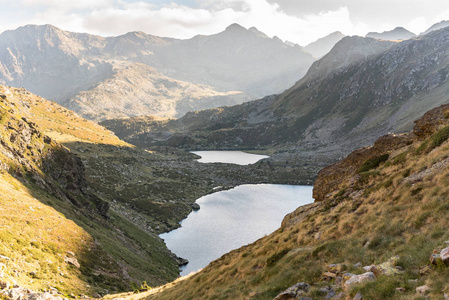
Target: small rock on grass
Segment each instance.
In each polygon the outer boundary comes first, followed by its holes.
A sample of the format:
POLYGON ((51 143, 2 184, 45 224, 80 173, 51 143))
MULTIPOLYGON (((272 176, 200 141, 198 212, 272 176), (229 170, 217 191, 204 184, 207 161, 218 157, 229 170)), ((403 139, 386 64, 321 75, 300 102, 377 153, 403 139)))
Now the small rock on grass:
POLYGON ((361 293, 357 293, 354 297, 353 300, 362 300, 363 298, 362 294, 361 293))
POLYGON ((422 286, 416 288, 416 293, 420 295, 425 295, 430 292, 430 287, 426 285, 422 286))

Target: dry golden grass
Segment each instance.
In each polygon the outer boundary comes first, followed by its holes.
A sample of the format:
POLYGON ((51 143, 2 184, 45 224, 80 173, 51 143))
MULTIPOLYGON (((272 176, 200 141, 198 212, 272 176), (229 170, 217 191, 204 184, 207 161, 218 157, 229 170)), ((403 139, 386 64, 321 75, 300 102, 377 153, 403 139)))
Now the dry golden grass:
POLYGON ((0 175, 0 215, 0 254, 12 259, 8 261, 2 260, 5 265, 3 271, 5 275, 2 280, 12 282, 16 281, 19 285, 35 289, 47 288, 51 286, 57 288, 63 292, 76 291, 87 293, 89 289, 86 284, 80 277, 80 271, 76 268, 63 261, 69 250, 78 258, 82 257, 84 252, 93 247, 93 239, 80 227, 59 212, 41 202, 47 200, 44 195, 38 201, 22 183, 4 171, 0 175))

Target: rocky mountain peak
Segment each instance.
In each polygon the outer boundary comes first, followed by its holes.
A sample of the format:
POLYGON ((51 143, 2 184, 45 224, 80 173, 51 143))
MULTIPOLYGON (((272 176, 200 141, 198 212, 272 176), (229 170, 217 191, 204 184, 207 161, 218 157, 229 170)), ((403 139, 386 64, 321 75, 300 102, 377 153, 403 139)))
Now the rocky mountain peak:
POLYGON ((429 33, 433 31, 434 31, 447 27, 449 27, 449 21, 445 20, 442 21, 433 25, 428 29, 424 32, 419 35, 424 35, 429 33))
POLYGON ((315 58, 319 58, 323 56, 329 52, 335 45, 338 42, 343 38, 346 36, 339 31, 336 31, 324 37, 319 39, 312 43, 311 43, 304 47, 305 51, 312 54, 315 58))
POLYGON ((381 33, 375 32, 370 32, 365 36, 368 37, 377 39, 390 40, 406 40, 416 36, 417 35, 413 33, 402 27, 396 27, 396 28, 390 31, 385 31, 381 33))

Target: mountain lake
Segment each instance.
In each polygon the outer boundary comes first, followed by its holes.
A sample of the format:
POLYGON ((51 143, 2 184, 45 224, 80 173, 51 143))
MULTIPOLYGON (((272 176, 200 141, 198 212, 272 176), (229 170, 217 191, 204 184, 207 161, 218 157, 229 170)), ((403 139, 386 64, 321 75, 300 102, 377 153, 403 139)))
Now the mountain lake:
POLYGON ((242 185, 227 191, 222 191, 201 197, 196 201, 201 207, 199 211, 194 211, 185 219, 181 223, 182 227, 167 233, 161 234, 160 237, 165 240, 167 247, 178 256, 190 260, 186 266, 181 267, 181 275, 183 276, 207 266, 210 262, 230 251, 253 242, 262 237, 271 233, 280 227, 281 222, 285 215, 293 211, 298 207, 313 202, 312 193, 312 186, 301 186, 266 184, 257 184, 255 185, 242 185))
POLYGON ((252 154, 240 151, 192 151, 190 152, 196 154, 202 157, 197 162, 206 163, 228 163, 242 165, 246 165, 255 163, 260 160, 270 156, 262 155, 252 154))

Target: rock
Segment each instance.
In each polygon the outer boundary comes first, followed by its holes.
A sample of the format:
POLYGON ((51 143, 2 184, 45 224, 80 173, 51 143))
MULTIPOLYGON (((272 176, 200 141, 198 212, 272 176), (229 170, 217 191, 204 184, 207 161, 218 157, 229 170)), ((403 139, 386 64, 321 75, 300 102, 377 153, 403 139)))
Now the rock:
POLYGON ((362 294, 361 293, 357 293, 354 297, 353 300, 362 300, 363 298, 362 294))
POLYGON ((366 272, 366 273, 358 275, 354 275, 352 276, 345 282, 343 287, 346 289, 350 289, 351 288, 355 285, 366 282, 373 281, 376 279, 376 278, 373 272, 366 272))
POLYGON ((398 287, 394 290, 399 293, 404 293, 406 291, 405 288, 402 287, 398 287))
POLYGON ((444 296, 445 300, 449 300, 449 294, 444 294, 444 296))
POLYGON ((378 265, 373 268, 372 271, 375 275, 377 277, 381 275, 390 276, 401 274, 402 272, 397 269, 396 266, 397 261, 399 260, 399 256, 395 256, 391 258, 388 261, 378 265))
POLYGON ((358 262, 352 266, 355 268, 361 268, 362 267, 362 263, 360 262, 358 262))
POLYGON ((440 260, 441 260, 440 254, 431 254, 430 259, 429 259, 431 264, 436 265, 438 264, 436 263, 440 260))
POLYGON ((294 285, 289 288, 275 297, 274 300, 281 300, 294 299, 298 299, 302 294, 307 293, 310 289, 310 285, 306 283, 302 282, 294 285))
POLYGON ((408 282, 409 284, 417 286, 415 285, 418 285, 418 279, 409 279, 408 282))
POLYGON ((422 286, 416 288, 416 293, 420 295, 425 295, 430 292, 430 287, 426 285, 422 286))
POLYGON ((9 282, 5 281, 0 281, 0 289, 8 289, 10 286, 9 282))
POLYGON ((336 293, 331 287, 330 290, 329 290, 324 298, 324 300, 329 300, 333 298, 334 296, 335 298, 336 293))
POLYGON ((338 294, 331 298, 333 300, 343 299, 344 297, 344 293, 342 292, 338 294))
POLYGON ((440 257, 444 264, 448 265, 449 267, 449 247, 448 247, 444 249, 443 249, 440 254, 440 257))
POLYGON ((6 261, 10 261, 10 258, 2 255, 0 255, 0 259, 6 261))
POLYGON ((344 281, 342 276, 338 276, 335 280, 335 285, 338 286, 342 286, 343 282, 344 281))
POLYGON ((426 265, 427 266, 421 266, 420 269, 420 275, 425 275, 429 274, 432 270, 430 266, 426 265))
POLYGON ((316 240, 320 240, 322 235, 322 232, 320 231, 316 233, 314 237, 316 240))
POLYGON ((200 205, 198 203, 195 203, 191 204, 191 206, 194 211, 198 211, 200 209, 200 205))
POLYGON ((75 257, 70 257, 66 256, 64 259, 65 262, 78 268, 80 268, 80 265, 78 261, 75 257))
POLYGON ((373 265, 369 265, 371 266, 364 266, 363 269, 364 270, 367 272, 372 272, 375 268, 377 266, 373 265))
POLYGON ((337 274, 330 272, 324 272, 323 274, 323 278, 326 280, 330 280, 337 277, 337 274))
POLYGON ((175 258, 178 264, 178 266, 184 266, 188 264, 189 262, 188 260, 180 257, 177 257, 175 258))
POLYGON ((334 274, 340 273, 344 271, 345 268, 346 270, 346 265, 342 264, 331 264, 327 266, 327 271, 329 272, 336 273, 334 274))

